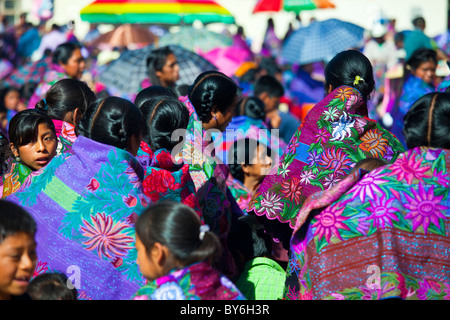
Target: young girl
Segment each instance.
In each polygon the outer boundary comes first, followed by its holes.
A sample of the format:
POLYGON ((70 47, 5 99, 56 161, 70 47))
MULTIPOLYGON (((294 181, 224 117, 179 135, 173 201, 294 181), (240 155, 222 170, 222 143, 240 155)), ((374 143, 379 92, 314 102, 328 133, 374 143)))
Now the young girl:
POLYGON ((263 144, 256 140, 248 138, 245 138, 235 141, 232 148, 230 149, 228 166, 230 169, 230 175, 227 180, 227 184, 241 209, 245 212, 245 210, 251 198, 253 193, 257 188, 271 167, 270 149, 269 149, 263 144))
POLYGON ((197 215, 191 208, 179 203, 168 201, 161 201, 145 210, 139 217, 135 224, 136 234, 137 262, 143 275, 149 282, 137 291, 132 299, 171 300, 244 300, 245 298, 228 278, 224 276, 211 266, 211 262, 219 258, 221 249, 219 240, 215 234, 209 230, 208 226, 203 224, 197 215))
POLYGON ((56 134, 54 125, 52 121, 46 114, 41 111, 33 109, 27 109, 16 114, 11 120, 9 128, 9 137, 12 156, 11 163, 11 169, 3 177, 2 185, 0 187, 2 194, 2 198, 8 196, 17 191, 31 172, 38 170, 46 166, 53 158, 56 154, 57 142, 56 134))
POLYGON ((161 96, 158 98, 152 98, 143 103, 140 109, 143 115, 145 123, 142 139, 138 153, 138 159, 144 166, 146 170, 143 186, 144 192, 151 200, 156 201, 164 199, 168 199, 186 204, 196 210, 200 216, 201 211, 195 190, 195 186, 190 175, 188 163, 176 163, 171 155, 173 148, 181 141, 172 138, 172 134, 176 129, 185 130, 189 120, 189 113, 186 107, 173 96, 161 96))
POLYGON ((19 89, 12 87, 5 87, 0 92, 0 110, 6 109, 6 119, 2 119, 1 128, 7 131, 8 127, 8 123, 16 113, 22 110, 20 98, 21 98, 19 89))
POLYGON ((68 150, 77 137, 74 129, 76 125, 88 108, 90 104, 96 100, 96 94, 89 88, 85 82, 71 78, 67 78, 58 81, 46 92, 45 97, 36 104, 35 108, 48 114, 55 125, 56 134, 59 139, 58 146, 58 153, 68 150))

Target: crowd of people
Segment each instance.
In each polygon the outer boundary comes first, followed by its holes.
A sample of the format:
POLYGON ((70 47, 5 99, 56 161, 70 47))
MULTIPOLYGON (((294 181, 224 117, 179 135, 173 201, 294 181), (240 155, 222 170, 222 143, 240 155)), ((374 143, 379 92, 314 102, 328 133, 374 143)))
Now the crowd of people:
POLYGON ((298 66, 289 65, 278 59, 282 41, 277 38, 270 20, 262 50, 251 63, 246 62, 231 78, 218 70, 205 70, 191 83, 179 83, 180 69, 176 54, 168 47, 154 49, 146 60, 148 76, 137 91, 118 93, 99 82, 93 47, 55 25, 48 34, 59 34, 34 45, 34 50, 20 50, 23 36, 43 28, 22 21, 16 26, 2 28, 2 41, 14 47, 2 46, 2 77, 0 101, 0 195, 0 299, 65 300, 151 300, 188 299, 221 300, 404 299, 449 299, 450 282, 448 251, 450 168, 450 98, 447 75, 436 76, 438 61, 446 61, 446 55, 424 34, 424 19, 414 19, 415 30, 407 33, 396 32, 393 24, 377 26, 362 48, 350 48, 336 54, 330 61, 298 66), (33 80, 18 79, 15 72, 26 65, 46 61, 50 67, 33 80), (401 74, 391 71, 400 66, 401 74))

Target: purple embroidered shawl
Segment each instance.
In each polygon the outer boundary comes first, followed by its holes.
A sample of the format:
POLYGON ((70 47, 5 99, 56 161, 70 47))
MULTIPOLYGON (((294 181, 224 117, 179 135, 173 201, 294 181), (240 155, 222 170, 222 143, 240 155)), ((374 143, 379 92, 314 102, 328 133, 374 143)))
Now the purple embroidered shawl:
POLYGON ((55 157, 40 173, 26 180, 22 188, 6 199, 25 207, 36 220, 38 227, 36 237, 38 262, 35 275, 56 270, 67 274, 79 291, 79 299, 112 300, 129 299, 144 282, 143 278, 136 263, 136 256, 134 223, 139 215, 151 201, 142 192, 143 169, 139 164, 136 158, 126 151, 79 136, 72 146, 72 150, 55 157))
POLYGON ((406 299, 450 299, 450 263, 448 257, 450 217, 450 150, 419 147, 401 154, 395 162, 367 173, 361 170, 347 177, 332 189, 315 193, 309 197, 300 211, 291 242, 291 251, 285 293, 286 299, 380 299, 391 297, 406 299))

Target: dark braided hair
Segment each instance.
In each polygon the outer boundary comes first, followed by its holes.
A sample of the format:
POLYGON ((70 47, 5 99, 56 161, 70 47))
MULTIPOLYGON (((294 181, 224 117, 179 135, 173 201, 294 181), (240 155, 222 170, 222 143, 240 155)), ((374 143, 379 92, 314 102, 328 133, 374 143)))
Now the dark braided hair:
POLYGON ((128 148, 129 139, 134 135, 137 137, 141 137, 144 125, 143 117, 141 111, 131 102, 122 98, 112 96, 96 101, 87 111, 76 127, 77 134, 81 135, 98 142, 116 147, 125 150, 128 148))
POLYGON ((199 75, 189 89, 188 97, 194 107, 196 112, 203 123, 207 123, 211 118, 211 112, 215 107, 219 111, 224 113, 229 106, 233 103, 235 98, 239 93, 239 89, 236 83, 230 78, 221 72, 215 71, 206 71, 199 75))

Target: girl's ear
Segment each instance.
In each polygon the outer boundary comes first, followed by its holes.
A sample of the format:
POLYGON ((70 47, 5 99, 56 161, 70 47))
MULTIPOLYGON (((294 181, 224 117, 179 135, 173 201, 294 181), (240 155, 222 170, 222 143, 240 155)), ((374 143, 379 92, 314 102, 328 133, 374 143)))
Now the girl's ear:
POLYGON ((156 264, 158 271, 161 275, 164 275, 164 270, 166 266, 167 262, 169 258, 169 251, 167 247, 158 242, 155 242, 151 250, 152 259, 156 264))
POLYGON ((243 161, 241 164, 242 172, 243 170, 244 174, 248 174, 250 171, 250 165, 246 164, 243 161))
POLYGON ((74 125, 76 125, 81 119, 83 115, 79 108, 76 108, 73 113, 72 120, 74 125))
POLYGON ((15 147, 13 143, 10 143, 10 145, 12 152, 15 157, 19 157, 19 155, 18 151, 15 147))

